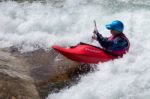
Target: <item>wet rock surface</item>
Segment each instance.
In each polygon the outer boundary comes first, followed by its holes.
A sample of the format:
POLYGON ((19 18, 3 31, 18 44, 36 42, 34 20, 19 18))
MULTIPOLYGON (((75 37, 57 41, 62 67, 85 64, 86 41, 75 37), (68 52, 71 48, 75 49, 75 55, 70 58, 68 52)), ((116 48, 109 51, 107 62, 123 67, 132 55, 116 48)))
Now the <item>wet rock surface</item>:
POLYGON ((14 48, 8 48, 6 49, 1 49, 0 52, 0 99, 44 99, 50 93, 54 92, 58 92, 63 88, 67 86, 68 87, 78 82, 78 75, 81 74, 88 72, 90 69, 88 65, 82 65, 76 62, 67 59, 54 51, 55 50, 46 51, 42 49, 37 50, 32 52, 22 53, 21 53, 14 48))
POLYGON ((30 77, 29 72, 28 64, 23 61, 22 60, 17 58, 13 56, 8 52, 6 51, 0 50, 0 99, 32 99, 40 99, 39 96, 38 92, 34 83, 34 80, 30 77))

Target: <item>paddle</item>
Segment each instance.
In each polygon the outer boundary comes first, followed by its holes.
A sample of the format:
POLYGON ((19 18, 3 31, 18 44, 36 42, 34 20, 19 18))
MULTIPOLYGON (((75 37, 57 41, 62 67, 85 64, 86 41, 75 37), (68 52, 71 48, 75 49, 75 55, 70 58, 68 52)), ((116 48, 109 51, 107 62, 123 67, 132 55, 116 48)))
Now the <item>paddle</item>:
POLYGON ((94 30, 94 31, 98 31, 95 19, 94 21, 94 27, 95 25, 94 30))
MULTIPOLYGON (((96 21, 94 19, 94 31, 98 32, 97 25, 96 26, 96 21)), ((93 35, 94 39, 96 36, 94 32, 93 35)), ((92 39, 92 43, 94 41, 93 37, 92 39)))

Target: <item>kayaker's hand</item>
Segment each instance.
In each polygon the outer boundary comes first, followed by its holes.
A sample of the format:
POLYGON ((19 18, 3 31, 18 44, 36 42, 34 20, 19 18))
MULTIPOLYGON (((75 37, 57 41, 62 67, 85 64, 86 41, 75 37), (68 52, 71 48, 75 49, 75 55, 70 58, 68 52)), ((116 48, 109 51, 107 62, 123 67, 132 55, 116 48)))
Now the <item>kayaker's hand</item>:
POLYGON ((93 33, 95 34, 99 33, 98 30, 94 30, 93 33))
POLYGON ((95 34, 94 36, 93 34, 92 39, 97 40, 97 38, 95 34))
POLYGON ((94 35, 98 35, 102 36, 102 34, 101 34, 96 30, 94 30, 93 33, 94 35))

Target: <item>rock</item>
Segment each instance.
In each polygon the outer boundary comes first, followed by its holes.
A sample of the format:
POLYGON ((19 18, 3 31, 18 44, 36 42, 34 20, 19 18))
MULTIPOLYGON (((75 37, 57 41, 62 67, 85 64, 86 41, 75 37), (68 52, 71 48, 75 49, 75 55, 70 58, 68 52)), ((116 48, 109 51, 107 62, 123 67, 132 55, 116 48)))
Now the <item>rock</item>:
POLYGON ((17 58, 16 58, 9 53, 4 51, 0 50, 0 99, 40 99, 38 92, 34 83, 34 81, 29 75, 28 69, 28 65, 21 60, 20 60, 17 58))
MULTIPOLYGON (((84 72, 84 71, 83 67, 90 67, 87 65, 82 65, 76 62, 70 60, 57 53, 53 50, 46 51, 42 49, 37 50, 32 52, 21 53, 15 48, 11 47, 11 48, 0 49, 0 92, 0 99, 45 99, 45 97, 47 97, 49 93, 55 92, 59 92, 59 90, 67 86, 71 86, 72 82, 76 83, 77 80, 74 80, 74 78, 77 79, 77 75, 84 72)), ((85 71, 89 71, 89 69, 85 68, 88 69, 85 71)))
POLYGON ((24 79, 17 77, 13 76, 15 75, 10 75, 6 73, 2 73, 1 71, 0 76, 0 88, 1 90, 0 95, 0 99, 12 99, 14 97, 16 99, 40 99, 37 91, 35 86, 32 81, 25 79, 24 79))
POLYGON ((33 79, 34 79, 38 90, 41 97, 43 98, 48 95, 49 92, 57 91, 64 87, 66 86, 64 85, 68 85, 68 83, 70 80, 70 78, 68 73, 72 68, 73 70, 78 67, 79 63, 75 62, 72 61, 65 58, 66 57, 61 56, 53 50, 47 51, 41 49, 33 52, 24 53, 23 55, 21 55, 26 62, 30 64, 30 74, 33 79), (58 58, 59 56, 60 60, 58 58))

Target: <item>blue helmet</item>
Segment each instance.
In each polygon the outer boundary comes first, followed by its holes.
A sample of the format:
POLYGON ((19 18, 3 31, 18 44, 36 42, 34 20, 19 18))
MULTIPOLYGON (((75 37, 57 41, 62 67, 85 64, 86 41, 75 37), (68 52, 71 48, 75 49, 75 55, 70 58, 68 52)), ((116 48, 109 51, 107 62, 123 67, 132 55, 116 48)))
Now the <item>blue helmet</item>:
POLYGON ((112 23, 106 25, 106 28, 110 30, 115 30, 121 32, 123 32, 124 28, 124 26, 122 22, 117 20, 113 21, 112 22, 112 23))

